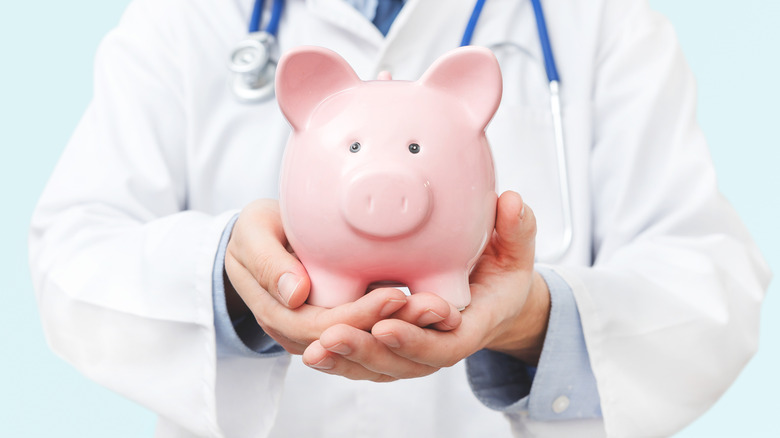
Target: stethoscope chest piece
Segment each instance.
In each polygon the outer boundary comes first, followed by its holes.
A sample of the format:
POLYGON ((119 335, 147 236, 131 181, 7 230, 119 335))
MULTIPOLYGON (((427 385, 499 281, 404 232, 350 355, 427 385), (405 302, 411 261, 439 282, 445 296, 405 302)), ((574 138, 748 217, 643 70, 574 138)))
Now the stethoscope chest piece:
POLYGON ((276 67, 276 61, 272 59, 271 49, 275 42, 274 36, 267 32, 261 31, 249 34, 247 38, 240 42, 230 55, 229 68, 233 73, 231 79, 231 87, 234 94, 239 100, 246 102, 257 102, 269 99, 274 95, 274 82, 276 67))

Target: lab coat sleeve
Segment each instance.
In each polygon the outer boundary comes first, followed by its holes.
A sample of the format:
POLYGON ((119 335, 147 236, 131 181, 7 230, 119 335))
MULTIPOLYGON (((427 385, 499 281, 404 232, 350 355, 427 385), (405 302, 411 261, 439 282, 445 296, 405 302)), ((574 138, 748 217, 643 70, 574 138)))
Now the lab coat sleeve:
POLYGON ((531 367, 510 356, 488 350, 481 350, 466 359, 469 382, 477 398, 490 408, 500 411, 511 417, 520 418, 526 417, 533 421, 553 421, 601 418, 599 395, 591 368, 578 313, 571 288, 550 268, 537 267, 537 271, 542 275, 550 290, 551 306, 549 321, 542 352, 537 367, 531 367))
POLYGON ((481 350, 469 357, 466 361, 470 386, 478 399, 488 407, 516 417, 527 417, 534 421, 557 421, 601 417, 599 395, 590 365, 577 309, 571 289, 555 272, 547 268, 537 268, 550 289, 550 317, 538 367, 531 367, 510 356, 489 350, 481 350))
POLYGON ((216 215, 188 209, 186 100, 183 94, 177 46, 181 42, 169 20, 175 13, 168 2, 141 1, 131 4, 118 27, 102 43, 96 57, 94 97, 54 171, 34 213, 29 237, 31 269, 45 335, 52 349, 88 377, 158 413, 166 428, 191 436, 220 437, 230 433, 222 429, 220 419, 245 415, 244 433, 263 437, 271 426, 289 356, 239 361, 234 358, 217 359, 212 302, 212 270, 219 240, 234 211, 216 215), (224 394, 234 374, 244 376, 240 393, 224 394), (241 407, 249 392, 257 403, 241 407))
POLYGON ((609 436, 668 436, 680 430, 709 408, 727 389, 757 349, 761 303, 770 278, 769 270, 735 211, 719 192, 704 136, 697 125, 695 84, 670 24, 641 1, 608 1, 603 38, 597 64, 593 96, 596 125, 590 165, 594 264, 590 267, 559 266, 554 269, 572 286, 602 404, 605 427, 609 436))

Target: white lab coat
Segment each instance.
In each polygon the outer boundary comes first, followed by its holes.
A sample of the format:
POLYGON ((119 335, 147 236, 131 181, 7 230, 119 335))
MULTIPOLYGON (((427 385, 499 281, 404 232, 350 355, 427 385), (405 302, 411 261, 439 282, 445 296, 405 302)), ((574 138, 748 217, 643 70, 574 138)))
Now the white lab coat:
MULTIPOLYGON (((602 404, 604 420, 539 423, 522 413, 505 417, 482 406, 471 393, 461 364, 425 378, 388 384, 349 381, 303 368, 298 357, 218 358, 215 350, 211 278, 216 248, 225 223, 238 209, 256 198, 276 197, 279 164, 289 130, 274 101, 252 105, 237 103, 228 90, 227 55, 245 34, 252 0, 140 0, 131 5, 118 28, 106 37, 97 55, 94 98, 57 167, 34 215, 30 240, 32 272, 43 322, 50 347, 89 377, 159 413, 158 437, 367 436, 504 436, 513 431, 524 436, 657 436, 673 434, 707 409, 730 384, 757 348, 760 306, 770 273, 734 211, 719 193, 703 135, 695 123, 695 84, 669 23, 638 0, 550 0, 543 2, 562 80, 563 113, 574 214, 574 242, 566 258, 552 266, 573 288, 602 404)), ((530 1, 497 0, 486 3, 473 43, 494 47, 505 77, 503 102, 487 132, 494 151, 500 190, 516 189, 534 209, 539 219, 538 253, 541 261, 559 245, 561 230, 560 197, 546 83, 530 1)), ((416 79, 436 57, 457 45, 473 5, 472 0, 409 0, 385 40, 361 15, 339 0, 287 0, 280 32, 281 50, 303 44, 324 45, 342 54, 365 80, 389 69, 396 79, 416 79)))

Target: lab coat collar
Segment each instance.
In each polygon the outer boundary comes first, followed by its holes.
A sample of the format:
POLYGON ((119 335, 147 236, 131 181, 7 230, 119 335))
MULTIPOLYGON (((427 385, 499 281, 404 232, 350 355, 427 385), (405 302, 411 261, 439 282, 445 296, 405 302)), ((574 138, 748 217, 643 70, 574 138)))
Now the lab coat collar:
MULTIPOLYGON (((474 0, 451 0, 446 3, 434 0, 407 0, 392 25, 386 37, 364 16, 345 0, 303 0, 310 13, 354 36, 374 48, 376 54, 374 75, 381 70, 390 70, 396 79, 416 79, 421 72, 405 72, 396 77, 394 67, 406 64, 409 58, 420 56, 433 60, 447 50, 457 48, 474 6, 474 0), (437 52, 419 55, 416 41, 429 38, 432 32, 443 43, 438 47, 427 49, 437 52)), ((497 0, 485 3, 479 23, 490 23, 490 25, 477 25, 472 44, 490 48, 497 52, 503 50, 519 51, 539 61, 543 65, 533 10, 530 2, 526 0, 497 0), (503 17, 520 16, 519 21, 503 17), (519 10, 520 14, 513 14, 513 10, 519 10)))
POLYGON ((350 5, 357 10, 368 19, 372 21, 375 17, 378 4, 378 0, 342 0, 350 5))
POLYGON ((353 34, 364 41, 376 47, 381 47, 385 42, 385 38, 372 22, 370 21, 350 4, 342 0, 305 0, 307 8, 310 12, 333 25, 353 34))
MULTIPOLYGON (((443 14, 436 9, 443 8, 460 8, 470 13, 473 6, 473 0, 450 0, 446 5, 441 2, 432 0, 406 0, 403 7, 394 21, 387 35, 383 36, 371 21, 354 8, 352 4, 343 0, 305 0, 309 11, 332 24, 341 28, 353 34, 383 51, 394 45, 399 38, 399 34, 419 35, 431 28, 435 29, 437 23, 430 23, 431 17, 444 17, 449 14, 443 14), (410 32, 402 31, 409 26, 415 26, 414 30, 410 32)), ((461 27, 457 22, 455 27, 461 32, 469 18, 466 14, 461 27)), ((409 41, 403 41, 404 49, 409 50, 409 41)), ((460 41, 453 42, 453 48, 460 41)))

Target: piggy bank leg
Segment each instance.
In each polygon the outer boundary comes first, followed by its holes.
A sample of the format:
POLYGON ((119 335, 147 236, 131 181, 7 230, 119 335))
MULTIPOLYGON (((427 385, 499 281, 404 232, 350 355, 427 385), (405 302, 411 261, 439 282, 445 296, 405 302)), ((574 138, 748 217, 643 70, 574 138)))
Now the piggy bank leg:
POLYGON ((355 301, 364 295, 367 287, 361 280, 323 269, 307 267, 307 271, 311 281, 311 288, 307 303, 316 306, 330 308, 343 304, 355 301))
POLYGON ((470 290, 467 271, 460 271, 441 273, 414 281, 409 282, 409 287, 412 294, 419 292, 429 292, 437 294, 460 310, 466 309, 471 299, 470 290))

